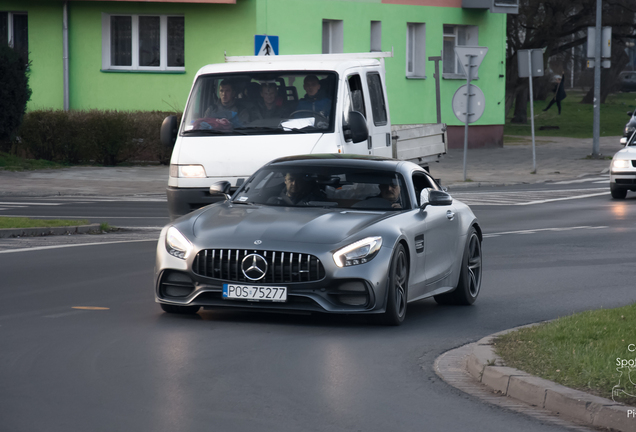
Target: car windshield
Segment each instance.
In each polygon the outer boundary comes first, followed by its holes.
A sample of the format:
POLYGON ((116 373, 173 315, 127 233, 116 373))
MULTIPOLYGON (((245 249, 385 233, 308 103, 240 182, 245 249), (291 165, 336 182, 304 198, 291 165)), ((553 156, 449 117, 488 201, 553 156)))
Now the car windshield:
POLYGON ((181 131, 181 135, 219 135, 272 134, 333 132, 333 116, 337 78, 335 73, 318 72, 274 72, 262 72, 204 75, 197 78, 184 115, 185 119, 181 131))
POLYGON ((407 190, 401 175, 395 172, 343 167, 271 166, 260 170, 239 189, 232 202, 236 204, 255 204, 292 207, 318 207, 394 211, 410 208, 407 190))

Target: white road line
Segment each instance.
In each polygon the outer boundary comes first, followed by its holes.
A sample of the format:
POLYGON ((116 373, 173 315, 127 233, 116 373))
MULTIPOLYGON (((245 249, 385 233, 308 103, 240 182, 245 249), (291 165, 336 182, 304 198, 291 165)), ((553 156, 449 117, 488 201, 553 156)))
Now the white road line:
POLYGON ((483 237, 486 238, 493 237, 497 237, 502 235, 517 234, 525 235, 530 234, 536 234, 536 233, 549 231, 554 232, 559 232, 575 230, 580 229, 589 229, 591 230, 608 228, 608 226, 578 226, 574 227, 550 228, 535 229, 527 230, 512 231, 495 233, 484 234, 483 237))
POLYGON ((2 216, 15 217, 42 218, 53 218, 58 219, 62 218, 75 219, 169 219, 168 216, 157 217, 149 216, 138 217, 134 216, 109 216, 81 215, 57 215, 53 216, 49 215, 18 215, 8 214, 2 216))
POLYGON ((132 240, 119 241, 103 242, 90 243, 72 244, 49 246, 26 248, 7 250, 0 250, 0 254, 7 253, 11 253, 26 252, 44 250, 75 247, 86 246, 104 245, 124 243, 143 242, 149 242, 147 241, 157 242, 158 239, 154 239, 132 240))
POLYGON ((582 183, 594 181, 599 180, 607 179, 609 177, 597 177, 589 178, 590 177, 586 178, 565 181, 555 182, 551 184, 558 185, 573 184, 578 183, 582 183))
POLYGON ((551 202, 569 200, 584 198, 597 196, 606 195, 610 193, 609 189, 608 191, 603 192, 599 193, 582 195, 576 196, 549 199, 522 203, 517 203, 513 205, 530 205, 551 202))
POLYGON ((58 206, 63 204, 61 203, 44 203, 24 202, 0 202, 0 205, 27 205, 54 206, 58 206))

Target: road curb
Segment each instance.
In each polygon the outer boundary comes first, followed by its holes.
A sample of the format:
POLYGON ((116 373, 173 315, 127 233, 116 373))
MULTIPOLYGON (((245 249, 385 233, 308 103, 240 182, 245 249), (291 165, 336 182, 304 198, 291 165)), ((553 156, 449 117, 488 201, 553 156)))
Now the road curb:
POLYGON ((60 235, 83 234, 95 232, 100 232, 100 224, 90 224, 88 225, 74 226, 52 227, 21 228, 16 228, 0 229, 0 238, 21 237, 37 236, 60 235))
POLYGON ((622 432, 633 432, 636 427, 636 408, 616 403, 610 400, 566 387, 548 380, 533 376, 520 370, 504 366, 503 360, 495 354, 493 347, 493 341, 497 336, 519 329, 516 328, 484 337, 475 344, 467 359, 466 366, 470 375, 478 381, 500 394, 505 395, 536 407, 550 411, 558 415, 587 425, 615 430, 622 432))

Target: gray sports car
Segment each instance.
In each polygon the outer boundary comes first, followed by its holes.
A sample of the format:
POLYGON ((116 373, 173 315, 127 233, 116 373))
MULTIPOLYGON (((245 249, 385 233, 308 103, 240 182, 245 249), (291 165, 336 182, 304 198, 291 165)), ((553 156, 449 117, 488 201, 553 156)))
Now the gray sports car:
MULTIPOLYGON (((481 229, 475 216, 468 206, 451 198, 424 169, 413 163, 369 156, 327 154, 281 158, 268 163, 247 180, 231 197, 188 214, 163 228, 157 247, 155 278, 155 298, 165 312, 192 314, 202 308, 232 308, 358 314, 377 314, 385 324, 400 325, 406 316, 407 303, 432 296, 440 304, 473 304, 480 291, 482 274, 481 229)), ((211 193, 228 194, 229 182, 219 182, 211 187, 211 193)))

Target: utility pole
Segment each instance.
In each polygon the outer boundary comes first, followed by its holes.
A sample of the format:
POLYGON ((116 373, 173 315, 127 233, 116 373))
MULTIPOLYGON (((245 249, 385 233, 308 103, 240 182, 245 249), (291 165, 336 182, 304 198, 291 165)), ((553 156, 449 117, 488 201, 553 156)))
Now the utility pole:
POLYGON ((602 0, 597 0, 596 11, 595 54, 594 82, 593 127, 593 148, 591 156, 593 158, 600 158, 600 114, 601 84, 601 57, 602 23, 602 0))

